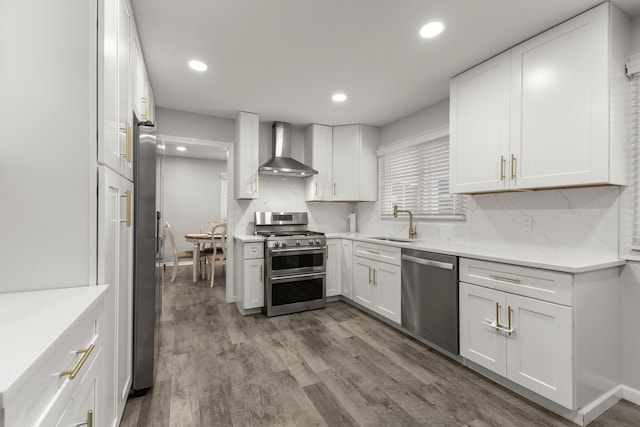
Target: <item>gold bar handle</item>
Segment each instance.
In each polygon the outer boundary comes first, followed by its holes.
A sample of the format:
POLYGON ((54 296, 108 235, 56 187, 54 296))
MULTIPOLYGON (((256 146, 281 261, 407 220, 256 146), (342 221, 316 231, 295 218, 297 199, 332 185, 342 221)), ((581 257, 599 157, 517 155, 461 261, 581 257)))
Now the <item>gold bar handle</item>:
POLYGON ((491 274, 488 276, 496 280, 500 280, 509 282, 514 283, 520 283, 521 281, 521 280, 516 278, 512 278, 496 275, 491 275, 491 274))
POLYGON ((336 184, 334 181, 333 186, 333 195, 336 196, 336 184))
POLYGON ((510 336, 513 330, 512 327, 512 318, 511 314, 512 310, 510 306, 508 306, 508 311, 507 309, 508 317, 508 333, 510 336))
POLYGON ((126 161, 130 163, 132 162, 132 145, 131 130, 131 126, 127 123, 125 127, 124 128, 120 128, 120 131, 125 133, 126 146, 125 153, 120 153, 120 157, 124 157, 126 161))
POLYGON ((374 268, 373 271, 373 285, 377 285, 377 269, 374 268))
POLYGON ((504 156, 501 155, 500 158, 500 179, 502 182, 505 178, 505 174, 504 171, 505 161, 504 156))
POLYGON ((89 356, 95 347, 96 345, 92 344, 86 349, 77 350, 76 353, 77 354, 83 353, 83 355, 79 361, 74 368, 74 369, 61 372, 59 374, 60 377, 65 376, 69 376, 69 380, 73 380, 77 375, 89 356))
POLYGON ((143 117, 146 119, 148 119, 149 115, 148 97, 146 96, 144 97, 142 97, 142 102, 145 104, 144 111, 143 117))
POLYGON ((496 330, 498 330, 499 322, 499 304, 500 303, 496 302, 496 311, 495 315, 496 323, 496 330))
POLYGON ((367 252, 371 254, 374 254, 379 255, 379 251, 371 250, 368 249, 367 252))
POLYGON ((263 264, 261 264, 260 267, 260 283, 264 282, 263 281, 263 264))
POLYGON ((516 177, 516 170, 515 172, 516 166, 516 159, 515 155, 512 154, 511 157, 511 179, 515 179, 516 177))
POLYGON ((254 193, 258 193, 259 191, 259 179, 257 175, 254 179, 254 193))
POLYGON ((371 284, 372 284, 371 271, 372 270, 371 267, 367 267, 369 268, 369 271, 368 276, 369 274, 368 280, 369 278, 368 283, 371 284))

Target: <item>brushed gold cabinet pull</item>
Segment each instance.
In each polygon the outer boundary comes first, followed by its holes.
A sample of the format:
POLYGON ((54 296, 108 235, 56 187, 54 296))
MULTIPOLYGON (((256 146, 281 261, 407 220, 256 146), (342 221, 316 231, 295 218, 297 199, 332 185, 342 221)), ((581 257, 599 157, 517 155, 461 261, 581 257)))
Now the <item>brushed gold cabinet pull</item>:
POLYGON ((130 228, 132 223, 131 219, 132 215, 131 216, 132 210, 132 192, 128 189, 125 194, 126 194, 126 226, 130 228))
POLYGON ((512 310, 510 306, 508 306, 508 311, 507 309, 508 317, 508 334, 511 335, 512 327, 512 319, 511 312, 512 310))
POLYGON ((130 163, 132 162, 132 145, 131 130, 131 126, 127 123, 125 127, 124 128, 120 128, 120 131, 125 133, 125 140, 126 146, 125 153, 120 153, 120 157, 125 158, 126 161, 130 163))
POLYGON ((261 264, 260 267, 260 281, 262 284, 263 280, 263 264, 261 264))
POLYGON ((499 322, 499 304, 500 303, 496 302, 496 311, 495 315, 496 323, 495 322, 496 327, 496 331, 498 330, 499 322))
POLYGON ((377 283, 377 269, 374 268, 373 271, 373 285, 376 285, 377 283))
POLYGON ((326 249, 326 259, 330 258, 329 257, 329 247, 327 244, 326 249))
POLYGON ((333 195, 336 196, 336 184, 334 181, 333 188, 333 195))
POLYGON ((379 251, 371 250, 367 249, 367 252, 373 254, 379 255, 379 251))
POLYGON ((74 369, 61 372, 59 374, 60 377, 65 376, 69 376, 69 379, 72 380, 76 377, 82 367, 93 350, 96 345, 92 344, 86 349, 77 350, 76 353, 77 354, 83 353, 83 355, 79 361, 74 368, 74 369))
POLYGON ((254 193, 258 193, 259 191, 259 179, 257 175, 254 179, 254 193))
POLYGON ((516 177, 515 166, 516 168, 516 159, 515 155, 512 154, 511 157, 511 179, 515 179, 516 177))
POLYGON ((504 171, 505 161, 504 156, 500 156, 500 179, 502 182, 505 178, 505 174, 504 171))
POLYGON ((520 283, 521 281, 521 280, 516 278, 512 278, 496 275, 491 275, 490 273, 489 277, 494 278, 492 279, 506 281, 513 283, 520 283))
POLYGON ((372 271, 371 267, 368 267, 369 271, 368 276, 368 283, 371 284, 372 284, 371 271, 372 271))
POLYGON ((318 182, 316 179, 315 185, 316 189, 315 194, 317 196, 319 195, 318 188, 318 182))
POLYGON ((142 97, 142 102, 143 102, 145 106, 144 110, 145 110, 143 117, 148 120, 149 114, 148 97, 144 96, 146 97, 142 97))
POLYGON ((87 412, 87 421, 82 423, 74 424, 72 425, 75 427, 83 426, 85 425, 88 427, 93 427, 93 412, 94 411, 90 410, 88 411, 87 412))

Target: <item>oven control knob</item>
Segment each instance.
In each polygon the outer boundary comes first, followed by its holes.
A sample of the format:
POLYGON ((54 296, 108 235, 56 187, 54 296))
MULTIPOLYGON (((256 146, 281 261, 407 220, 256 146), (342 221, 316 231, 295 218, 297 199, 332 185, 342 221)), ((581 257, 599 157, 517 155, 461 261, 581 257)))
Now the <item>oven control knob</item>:
POLYGON ((276 247, 276 248, 280 246, 280 242, 279 241, 275 241, 274 243, 274 247, 276 247))
POLYGON ((311 245, 317 245, 319 243, 318 240, 316 240, 312 239, 310 242, 311 245))
POLYGON ((282 247, 286 247, 287 246, 287 242, 286 241, 282 241, 281 243, 282 247))
POLYGON ((301 241, 300 240, 296 240, 296 245, 299 246, 301 245, 301 241))

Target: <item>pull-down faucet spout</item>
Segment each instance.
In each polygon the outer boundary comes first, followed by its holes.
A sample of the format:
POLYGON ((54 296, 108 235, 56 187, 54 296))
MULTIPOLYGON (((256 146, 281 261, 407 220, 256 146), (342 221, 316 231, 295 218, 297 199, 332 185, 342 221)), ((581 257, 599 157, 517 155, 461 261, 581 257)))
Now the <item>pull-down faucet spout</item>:
POLYGON ((413 225, 413 215, 411 211, 409 210, 399 210, 397 206, 398 205, 393 205, 393 214, 394 218, 398 218, 398 213, 407 213, 409 216, 409 229, 408 231, 409 239, 411 239, 418 235, 416 229, 413 225))

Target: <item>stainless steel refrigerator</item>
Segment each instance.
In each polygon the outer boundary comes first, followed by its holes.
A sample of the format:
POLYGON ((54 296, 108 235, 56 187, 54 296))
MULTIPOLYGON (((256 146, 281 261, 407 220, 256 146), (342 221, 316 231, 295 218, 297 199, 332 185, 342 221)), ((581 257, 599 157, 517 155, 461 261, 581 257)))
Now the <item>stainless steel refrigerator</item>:
POLYGON ((132 387, 133 394, 143 392, 154 385, 154 362, 157 319, 161 305, 162 263, 161 215, 157 207, 156 175, 158 146, 155 125, 148 121, 140 122, 134 113, 133 140, 134 206, 134 229, 133 332, 132 387))

